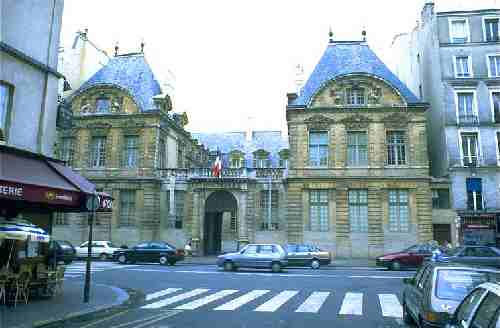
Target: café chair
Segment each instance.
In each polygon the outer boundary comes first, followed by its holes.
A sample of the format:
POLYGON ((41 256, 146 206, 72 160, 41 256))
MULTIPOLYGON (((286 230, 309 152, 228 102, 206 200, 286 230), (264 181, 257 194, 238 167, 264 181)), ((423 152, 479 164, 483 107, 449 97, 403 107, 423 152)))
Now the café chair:
POLYGON ((63 266, 59 266, 56 272, 55 277, 55 295, 56 295, 63 291, 63 285, 64 279, 65 267, 63 266))
POLYGON ((29 303, 28 302, 29 297, 30 293, 29 287, 30 281, 30 272, 26 271, 24 271, 15 279, 14 284, 15 292, 14 305, 16 308, 18 300, 24 300, 25 304, 29 303))
POLYGON ((8 276, 4 274, 0 274, 0 303, 3 299, 3 304, 7 303, 6 302, 6 288, 8 280, 8 276))

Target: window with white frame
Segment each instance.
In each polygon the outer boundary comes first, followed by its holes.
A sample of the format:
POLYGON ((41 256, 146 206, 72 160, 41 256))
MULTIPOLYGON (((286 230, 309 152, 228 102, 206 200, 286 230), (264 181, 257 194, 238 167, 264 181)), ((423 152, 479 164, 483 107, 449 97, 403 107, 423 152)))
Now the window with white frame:
POLYGON ((74 157, 74 138, 70 137, 64 137, 66 138, 62 138, 61 142, 60 155, 60 159, 66 163, 66 165, 71 166, 73 165, 74 157))
POLYGON ((262 158, 258 157, 254 159, 254 167, 257 168, 265 168, 270 167, 270 160, 267 158, 262 158))
POLYGON ((106 137, 93 137, 91 143, 91 167, 104 167, 106 163, 106 137))
POLYGON ((230 167, 233 168, 240 168, 242 167, 243 159, 241 157, 237 156, 232 156, 230 162, 230 167))
POLYGON ((110 111, 111 106, 111 102, 110 98, 105 97, 101 97, 96 99, 96 112, 99 113, 105 113, 110 111))
POLYGON ((270 195, 268 190, 263 190, 260 194, 260 198, 261 216, 262 220, 261 224, 260 229, 264 231, 274 231, 279 230, 278 203, 279 201, 279 195, 277 190, 273 190, 270 195), (271 196, 271 203, 269 203, 270 198, 271 196))
POLYGON ((328 132, 309 132, 309 165, 316 167, 327 166, 328 152, 328 132))
POLYGON ((160 139, 159 141, 158 150, 158 168, 163 169, 167 167, 166 150, 166 144, 164 139, 160 139))
POLYGON ((477 123, 478 119, 474 109, 474 93, 467 91, 461 91, 457 93, 457 103, 458 119, 459 123, 477 123))
POLYGON ((12 88, 8 85, 4 83, 0 82, 0 130, 1 128, 4 132, 5 131, 7 119, 7 116, 9 112, 10 103, 12 88))
POLYGON ((366 104, 365 93, 365 89, 363 88, 348 88, 347 91, 347 104, 350 105, 364 105, 366 104))
POLYGON ((348 131, 347 136, 348 166, 368 166, 368 140, 366 132, 358 131, 348 131))
POLYGON ((461 132, 461 143, 462 161, 464 166, 470 167, 470 166, 474 167, 478 165, 479 157, 479 153, 478 134, 475 132, 461 132))
POLYGON ((119 225, 124 226, 130 226, 134 225, 135 216, 136 192, 135 190, 120 190, 120 198, 119 221, 119 225))
POLYGON ((406 142, 407 140, 405 131, 387 131, 386 139, 387 141, 387 165, 406 165, 406 142))
POLYGON ((500 123, 500 90, 496 91, 492 91, 491 94, 491 102, 493 115, 493 119, 495 123, 500 123))
POLYGON ((450 41, 453 43, 463 43, 468 42, 469 38, 469 34, 467 21, 464 17, 464 19, 454 19, 450 20, 450 41))
POLYGON ((124 137, 123 160, 123 167, 129 168, 133 168, 137 167, 138 155, 138 137, 136 136, 126 136, 124 137))
POLYGON ((393 232, 409 232, 409 225, 408 190, 389 190, 388 197, 389 195, 389 230, 393 232))
POLYGON ((455 59, 455 76, 458 78, 467 78, 472 77, 471 57, 469 56, 456 56, 455 59))
POLYGON ((491 42, 500 41, 499 34, 499 18, 497 17, 493 17, 489 18, 484 18, 484 25, 485 41, 487 42, 491 42))
POLYGON ((488 55, 488 69, 489 77, 500 77, 500 54, 497 54, 493 55, 488 55))
POLYGON ((484 206, 483 207, 482 186, 482 178, 466 178, 467 203, 467 209, 474 211, 482 210, 484 206))
POLYGON ((329 225, 328 204, 329 206, 328 197, 328 190, 311 190, 309 193, 309 201, 310 223, 310 231, 329 231, 329 225))
POLYGON ((281 158, 279 161, 280 168, 283 168, 287 169, 289 164, 289 159, 287 158, 281 158))
POLYGON ((368 205, 367 190, 349 190, 348 194, 349 210, 349 215, 350 227, 352 232, 368 232, 368 205))

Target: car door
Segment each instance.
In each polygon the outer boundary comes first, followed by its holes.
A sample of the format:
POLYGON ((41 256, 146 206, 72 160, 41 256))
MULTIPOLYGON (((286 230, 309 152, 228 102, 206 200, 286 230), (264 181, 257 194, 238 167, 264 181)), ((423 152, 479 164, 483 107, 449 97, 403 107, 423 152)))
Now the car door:
POLYGON ((402 265, 402 266, 409 267, 417 267, 419 262, 419 258, 418 260, 420 247, 419 245, 414 245, 406 250, 407 255, 401 256, 400 256, 398 260, 402 265))
POLYGON ((149 247, 146 251, 146 261, 149 262, 158 262, 160 257, 160 253, 165 253, 166 249, 166 245, 164 243, 156 242, 150 242, 149 247))
POLYGON ((489 247, 478 247, 476 250, 476 259, 478 263, 478 264, 488 266, 498 266, 498 262, 499 256, 496 252, 489 247))
POLYGON ((295 266, 299 265, 298 258, 297 249, 298 245, 294 244, 288 244, 287 247, 288 265, 291 266, 295 266))
POLYGON ((458 260, 462 263, 464 263, 472 265, 480 265, 480 260, 478 256, 478 247, 466 247, 462 253, 458 256, 458 260))
POLYGON ((472 320, 472 316, 479 304, 485 294, 486 290, 482 288, 478 288, 470 293, 461 303, 455 312, 453 320, 456 324, 456 327, 463 328, 468 328, 471 320, 472 320))
POLYGON ((415 275, 411 281, 407 282, 405 286, 404 293, 403 301, 406 305, 409 310, 413 313, 413 310, 415 306, 415 291, 413 290, 417 285, 425 271, 426 271, 426 267, 422 267, 415 275))
POLYGON ((81 257, 86 257, 88 254, 88 242, 85 242, 80 245, 80 246, 76 248, 78 256, 81 257))
POLYGON ((104 245, 100 242, 93 242, 92 245, 92 255, 93 257, 97 257, 104 252, 104 245))
POLYGON ((140 243, 133 248, 131 254, 130 254, 133 261, 135 261, 142 262, 147 261, 148 255, 149 243, 147 242, 143 242, 145 243, 140 243))
POLYGON ((415 318, 418 318, 423 309, 425 302, 425 294, 426 288, 430 288, 429 283, 432 279, 433 267, 428 265, 426 269, 423 273, 419 280, 411 289, 411 303, 408 304, 408 308, 413 314, 415 318))
POLYGON ((258 259, 256 267, 261 268, 266 268, 270 267, 274 257, 275 250, 273 245, 260 245, 258 249, 258 259))
POLYGON ((237 266, 240 267, 255 267, 257 266, 258 258, 258 246, 256 245, 249 245, 236 257, 235 261, 237 266))
POLYGON ((307 245, 298 245, 297 251, 298 257, 298 262, 300 266, 308 265, 310 264, 311 256, 311 250, 309 246, 307 245))
POLYGON ((472 318, 469 328, 488 328, 495 317, 496 313, 500 307, 500 298, 496 294, 492 292, 488 292, 479 305, 472 318))

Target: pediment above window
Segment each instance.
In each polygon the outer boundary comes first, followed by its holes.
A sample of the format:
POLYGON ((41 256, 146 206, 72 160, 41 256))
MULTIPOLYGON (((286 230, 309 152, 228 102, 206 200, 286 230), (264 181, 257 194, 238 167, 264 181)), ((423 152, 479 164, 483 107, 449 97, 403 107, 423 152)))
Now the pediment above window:
POLYGON ((408 114, 404 113, 392 113, 392 114, 385 116, 383 120, 386 127, 397 128, 402 128, 407 126, 410 121, 410 118, 408 114))
POLYGON ((367 116, 356 113, 357 114, 350 115, 343 119, 339 121, 341 123, 345 125, 347 130, 348 129, 367 129, 372 120, 367 116))
POLYGON ((97 123, 93 123, 87 124, 86 128, 89 130, 91 135, 94 136, 104 136, 108 135, 109 131, 112 126, 111 124, 99 122, 97 123))
POLYGON ((321 130, 328 129, 330 125, 334 123, 334 120, 329 118, 329 117, 319 114, 315 114, 304 120, 305 125, 306 123, 307 125, 309 130, 321 130))

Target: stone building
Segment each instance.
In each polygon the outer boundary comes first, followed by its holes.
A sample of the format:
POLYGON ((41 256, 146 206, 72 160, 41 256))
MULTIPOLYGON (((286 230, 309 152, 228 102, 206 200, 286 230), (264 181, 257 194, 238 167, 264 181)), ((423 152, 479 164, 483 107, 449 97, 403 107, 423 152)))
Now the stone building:
POLYGON ((462 11, 445 7, 439 2, 435 5, 433 1, 427 1, 422 10, 420 23, 412 32, 396 37, 392 48, 408 61, 395 63, 395 70, 414 92, 418 92, 423 99, 431 104, 431 108, 428 112, 429 148, 432 176, 445 177, 451 181, 452 208, 457 212, 457 220, 450 216, 448 222, 450 234, 455 235, 455 227, 459 227, 459 242, 478 244, 500 243, 500 50, 499 22, 500 18, 500 8, 498 4, 482 8, 475 2, 468 2, 468 7, 462 11))
MULTIPOLYGON (((168 239, 164 230, 182 229, 184 215, 164 211, 170 205, 166 198, 165 183, 169 181, 165 174, 167 168, 201 167, 207 160, 208 153, 183 127, 189 122, 186 114, 172 113, 171 99, 168 94, 164 94, 141 49, 140 53, 117 54, 65 100, 59 112, 70 112, 67 120, 60 124, 58 148, 59 156, 76 171, 95 183, 98 189, 112 195, 115 200, 112 213, 99 213, 95 223, 94 240, 111 240, 118 244, 130 244, 149 239, 168 239)), ((56 217, 54 233, 57 238, 69 240, 77 244, 85 240, 87 235, 86 214, 61 214, 56 217)))

